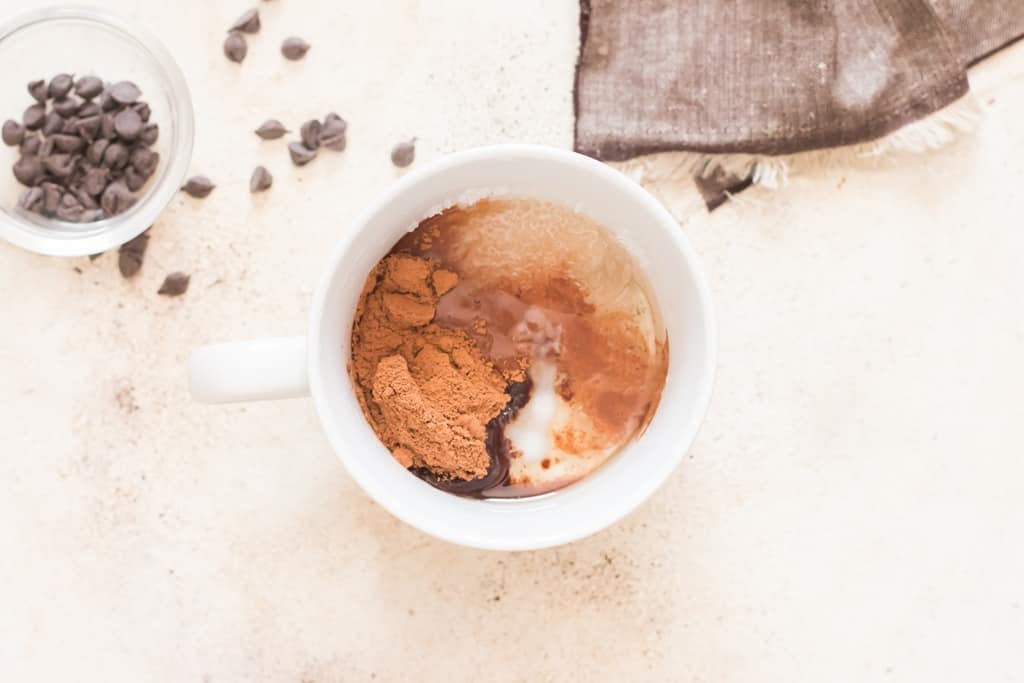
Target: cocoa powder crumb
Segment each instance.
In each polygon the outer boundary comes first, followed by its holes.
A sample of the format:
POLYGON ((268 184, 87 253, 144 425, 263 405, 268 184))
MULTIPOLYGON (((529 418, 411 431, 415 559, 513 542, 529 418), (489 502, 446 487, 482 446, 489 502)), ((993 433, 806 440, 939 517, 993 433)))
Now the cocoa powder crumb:
POLYGON ((371 425, 402 467, 426 469, 441 479, 470 480, 485 476, 492 460, 486 449, 486 424, 498 415, 509 400, 505 390, 509 380, 493 367, 465 331, 442 327, 434 321, 438 297, 458 284, 458 274, 438 268, 430 259, 395 253, 381 261, 368 276, 357 311, 352 337, 352 372, 362 408, 371 425))

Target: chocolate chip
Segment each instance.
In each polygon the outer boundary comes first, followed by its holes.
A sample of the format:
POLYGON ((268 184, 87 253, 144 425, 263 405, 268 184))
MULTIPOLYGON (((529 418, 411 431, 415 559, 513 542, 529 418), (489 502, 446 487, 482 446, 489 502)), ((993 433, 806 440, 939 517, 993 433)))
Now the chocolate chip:
POLYGON ((82 205, 86 209, 95 209, 99 206, 95 199, 82 187, 78 187, 72 191, 76 198, 82 205))
POLYGON ((133 192, 136 192, 142 188, 146 183, 147 177, 131 166, 127 166, 124 172, 123 178, 129 190, 133 192))
POLYGON ((50 81, 47 92, 49 97, 55 99, 60 99, 65 97, 71 90, 73 86, 73 80, 71 76, 67 74, 59 74, 50 81))
POLYGON ((65 118, 72 116, 77 112, 80 103, 75 97, 65 97, 65 98, 54 101, 52 105, 53 111, 65 118))
POLYGON ((132 109, 125 109, 114 115, 114 129, 117 135, 123 140, 130 142, 135 140, 141 130, 143 122, 138 113, 132 109))
POLYGON ((102 162, 103 166, 113 169, 121 169, 128 163, 129 157, 128 147, 118 142, 109 145, 104 152, 102 162))
POLYGON ((265 140, 279 139, 289 132, 281 122, 275 119, 268 119, 255 130, 256 135, 265 140))
POLYGON ((22 155, 30 156, 38 153, 41 143, 40 137, 33 133, 26 134, 21 143, 19 150, 22 155))
POLYGON ((158 124, 154 123, 147 123, 141 130, 138 138, 139 142, 147 146, 152 145, 157 141, 159 134, 158 124))
POLYGON ((173 297, 179 296, 183 294, 187 291, 191 277, 181 272, 175 272, 168 275, 159 289, 157 294, 173 297))
POLYGON ((151 115, 151 109, 147 102, 137 102, 131 107, 138 115, 143 123, 148 122, 151 115))
POLYGON ((140 271, 144 258, 149 239, 148 231, 143 233, 124 244, 119 248, 118 257, 118 267, 121 274, 124 278, 130 278, 136 275, 140 271))
POLYGON ((25 129, 14 120, 9 119, 2 125, 2 139, 5 144, 9 146, 19 145, 25 137, 25 129))
POLYGON ((98 103, 90 101, 85 101, 79 107, 77 113, 79 117, 86 118, 98 115, 102 113, 101 107, 98 103))
POLYGON ((247 44, 241 33, 231 31, 225 39, 223 46, 223 50, 226 57, 233 62, 240 63, 245 59, 247 52, 247 44))
POLYGON ((257 166, 254 170, 251 176, 249 185, 251 193, 256 193, 264 191, 268 189, 272 186, 273 178, 269 171, 264 166, 257 166))
POLYGON ((62 194, 61 188, 56 184, 47 182, 41 185, 44 194, 43 207, 43 214, 51 216, 56 212, 60 202, 62 194))
POLYGON ((76 117, 72 117, 63 120, 61 132, 68 135, 78 135, 78 125, 79 119, 76 117))
POLYGON ((101 117, 97 115, 78 119, 75 124, 78 134, 87 141, 92 141, 99 135, 101 127, 101 117))
POLYGON ((81 138, 73 135, 57 134, 52 137, 57 150, 66 153, 73 153, 79 151, 85 144, 81 138))
POLYGON ((109 170, 105 168, 91 168, 85 172, 81 182, 82 189, 88 194, 95 197, 101 195, 108 183, 109 170))
POLYGON ((26 210, 36 210, 42 206, 44 192, 40 187, 31 187, 22 192, 19 198, 18 206, 26 210))
POLYGON ((109 140, 114 140, 117 136, 114 123, 115 115, 107 113, 101 117, 100 128, 100 136, 109 140))
POLYGON ((207 177, 199 175, 191 178, 182 186, 181 190, 193 197, 198 198, 205 198, 211 193, 215 186, 207 177))
POLYGON ((308 149, 302 142, 293 142, 288 144, 288 150, 293 164, 297 166, 303 166, 307 164, 316 157, 316 151, 308 149))
POLYGON ((397 143, 393 148, 391 154, 391 160, 394 165, 398 167, 406 167, 413 163, 415 156, 415 138, 411 140, 397 143))
POLYGON ((80 223, 86 223, 101 220, 106 217, 102 210, 98 208, 96 209, 86 209, 82 214, 80 218, 80 223))
POLYGON ((307 149, 314 150, 320 146, 320 140, 322 125, 318 120, 314 119, 304 122, 300 129, 300 135, 303 143, 307 149))
POLYGON ((27 87, 30 94, 38 103, 45 104, 48 97, 47 92, 47 86, 44 80, 40 79, 29 82, 27 87))
POLYGON ((147 179, 154 171, 159 161, 159 154, 142 146, 133 150, 130 157, 130 164, 147 179))
POLYGON ((128 208, 134 203, 134 198, 126 185, 122 180, 111 182, 103 192, 100 199, 100 204, 104 212, 108 216, 113 216, 122 212, 128 208))
POLYGON ((322 127, 320 139, 322 145, 327 148, 333 151, 343 151, 346 146, 346 140, 347 122, 335 113, 331 113, 326 116, 322 127))
POLYGON ((231 32, 238 31, 245 33, 254 34, 260 30, 261 26, 258 9, 250 9, 241 15, 232 25, 228 30, 231 32))
POLYGON ((27 130, 36 130, 42 126, 44 122, 46 114, 46 109, 44 104, 35 104, 28 107, 23 114, 23 124, 27 130))
POLYGON ((282 44, 281 51, 284 57, 290 60, 298 60, 304 57, 311 46, 306 41, 301 38, 293 36, 285 39, 282 44))
POLYGON ((75 161, 70 154, 63 153, 47 155, 42 160, 43 168, 52 176, 58 179, 68 178, 74 170, 75 165, 75 161))
POLYGON ((121 81, 112 85, 109 91, 112 98, 116 103, 123 105, 128 105, 136 102, 141 95, 141 90, 136 84, 130 81, 121 81))
POLYGON ((44 138, 39 148, 38 155, 40 158, 44 158, 48 156, 54 152, 55 146, 54 141, 50 138, 44 138))
POLYGON ((62 197, 59 205, 56 211, 56 216, 58 219, 70 222, 78 222, 84 210, 84 208, 72 193, 65 193, 62 197))
POLYGON ((114 111, 120 106, 108 89, 101 97, 100 104, 101 111, 106 112, 114 111))
POLYGON ((46 137, 62 131, 64 124, 64 120, 60 115, 55 112, 51 112, 45 115, 44 121, 41 127, 41 131, 46 137))
POLYGON ((34 156, 21 157, 13 166, 13 172, 17 180, 22 184, 28 186, 34 185, 43 173, 43 167, 38 157, 34 156))
POLYGON ((102 93, 104 85, 102 80, 94 76, 85 76, 77 80, 74 90, 76 94, 84 99, 89 100, 102 93))
POLYGON ((101 164, 103 160, 105 151, 110 144, 110 141, 104 138, 102 138, 92 143, 87 150, 86 157, 89 162, 95 165, 101 164))

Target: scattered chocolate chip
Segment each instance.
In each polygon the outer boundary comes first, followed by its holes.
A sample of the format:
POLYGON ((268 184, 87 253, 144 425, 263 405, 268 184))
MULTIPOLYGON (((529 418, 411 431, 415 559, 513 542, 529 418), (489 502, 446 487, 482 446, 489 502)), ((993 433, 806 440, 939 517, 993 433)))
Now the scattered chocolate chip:
POLYGON ((334 151, 343 151, 346 146, 346 140, 347 122, 335 113, 329 113, 325 118, 322 128, 320 137, 320 141, 323 146, 334 151))
POLYGON ((247 11, 240 16, 232 25, 228 30, 231 32, 238 31, 245 33, 254 34, 260 30, 261 26, 258 10, 254 8, 247 11))
POLYGON ((53 110, 62 117, 66 118, 72 116, 77 112, 80 103, 75 97, 66 97, 62 99, 54 100, 52 106, 53 110))
POLYGON ((43 138, 38 152, 38 156, 42 158, 48 156, 53 153, 55 146, 54 141, 50 138, 43 138))
POLYGON ((38 157, 34 156, 21 157, 13 166, 13 172, 17 180, 22 184, 28 186, 33 186, 43 173, 43 167, 38 157))
POLYGON ((9 119, 2 125, 2 139, 5 144, 9 146, 19 145, 25 137, 25 129, 14 120, 9 119))
POLYGON ((112 85, 109 92, 113 100, 120 105, 129 105, 137 101, 141 95, 141 91, 137 85, 130 81, 121 81, 112 85))
POLYGON ((391 160, 394 165, 398 167, 406 167, 413 163, 415 156, 415 138, 411 140, 397 143, 393 148, 391 154, 391 160))
POLYGON ((104 152, 102 163, 103 166, 113 169, 121 169, 128 163, 129 157, 128 147, 118 142, 109 145, 104 152))
POLYGON ((82 189, 88 194, 95 197, 101 195, 108 183, 109 174, 109 170, 105 168, 91 168, 85 172, 81 185, 82 189))
POLYGON ((143 233, 124 244, 119 248, 118 267, 121 274, 124 278, 131 278, 140 271, 149 239, 148 231, 143 233))
POLYGON ((247 44, 241 33, 231 31, 225 39, 223 46, 223 50, 226 57, 233 62, 240 63, 245 59, 247 52, 247 44))
POLYGON ((86 159, 91 163, 95 165, 101 164, 103 160, 105 151, 110 144, 110 141, 104 138, 102 138, 90 144, 90 145, 86 153, 86 159))
POLYGON ((130 158, 130 164, 136 170, 146 179, 153 173, 159 162, 159 154, 147 148, 139 147, 132 151, 130 158))
POLYGON ((89 100, 102 93, 104 86, 102 80, 94 76, 85 76, 77 80, 74 90, 76 94, 86 100, 89 100))
POLYGON ((79 119, 76 117, 70 117, 62 120, 61 132, 68 135, 78 135, 78 125, 79 119))
POLYGON ((251 176, 249 188, 251 193, 256 193, 264 191, 268 189, 272 186, 273 178, 269 171, 264 166, 257 166, 254 170, 251 176))
POLYGON ((101 116, 95 115, 78 119, 75 123, 77 131, 80 137, 87 141, 92 141, 100 134, 101 124, 101 116))
POLYGON ((301 38, 293 36, 285 39, 282 44, 281 51, 284 57, 290 60, 298 60, 304 57, 307 52, 310 49, 311 45, 301 38))
POLYGON ((74 84, 71 76, 67 74, 59 74, 52 78, 49 84, 47 92, 49 97, 55 99, 60 99, 65 97, 71 90, 74 84))
POLYGON ((114 129, 116 134, 123 140, 129 142, 134 141, 137 137, 142 128, 143 122, 138 113, 132 109, 125 109, 114 115, 114 129))
POLYGON ((41 104, 35 104, 28 107, 23 114, 23 124, 26 129, 31 130, 36 130, 42 126, 45 119, 46 113, 45 105, 41 104))
POLYGON ((85 101, 79 107, 77 113, 79 117, 86 118, 98 115, 102 113, 101 107, 98 103, 90 101, 85 101))
POLYGON ((183 294, 187 291, 191 277, 181 272, 175 272, 168 275, 159 289, 157 294, 173 297, 179 296, 183 294))
POLYGON ((41 79, 29 82, 28 87, 28 91, 33 98, 40 104, 44 104, 48 98, 46 82, 41 79))
POLYGON ((141 143, 148 146, 153 144, 157 141, 159 134, 159 128, 157 123, 149 123, 144 126, 140 132, 138 139, 141 143))
POLYGON ((303 123, 300 129, 300 135, 303 143, 308 150, 315 150, 320 146, 322 125, 318 120, 313 119, 303 123))
POLYGON ((78 151, 84 146, 84 141, 80 138, 73 135, 57 134, 52 136, 56 149, 64 153, 73 153, 78 151))
POLYGON ((308 149, 302 142, 293 142, 288 144, 288 150, 293 164, 297 166, 303 166, 307 164, 316 157, 316 151, 308 149))
POLYGON ((271 140, 280 138, 289 132, 281 122, 275 119, 268 119, 255 130, 256 135, 265 140, 271 140))
POLYGON ((104 212, 108 216, 113 216, 122 212, 131 206, 134 202, 133 196, 124 182, 119 180, 111 183, 103 192, 100 199, 100 204, 104 212))
POLYGON ((36 134, 32 133, 30 134, 26 134, 21 143, 19 150, 22 155, 28 156, 37 154, 41 144, 41 140, 36 134))
POLYGON ((21 193, 19 199, 18 206, 26 210, 34 210, 42 205, 44 191, 39 187, 30 187, 21 193))
POLYGON ((207 177, 199 175, 191 178, 182 186, 181 190, 193 197, 198 198, 206 198, 216 186, 207 177))

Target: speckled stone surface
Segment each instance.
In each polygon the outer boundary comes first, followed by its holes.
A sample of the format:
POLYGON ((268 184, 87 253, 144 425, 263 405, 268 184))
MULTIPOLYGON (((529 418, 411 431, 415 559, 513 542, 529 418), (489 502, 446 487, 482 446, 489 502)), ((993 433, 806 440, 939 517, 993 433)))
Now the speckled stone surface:
MULTIPOLYGON (((219 184, 206 201, 178 196, 155 227, 143 271, 135 281, 121 280, 113 253, 91 261, 41 257, 0 245, 0 681, 334 682, 343 681, 701 681, 710 683, 1016 680, 1024 666, 1024 500, 1024 401, 1024 49, 1008 51, 974 74, 985 116, 977 135, 941 152, 878 168, 838 169, 796 178, 776 193, 754 189, 715 213, 684 216, 683 227, 707 265, 718 307, 721 345, 717 390, 705 427, 681 469, 655 497, 625 521, 591 538, 560 549, 518 554, 477 552, 447 545, 402 525, 362 495, 333 456, 308 400, 223 407, 196 406, 187 395, 184 364, 190 347, 212 340, 300 333, 325 252, 346 233, 348 220, 398 175, 387 158, 394 141, 418 136, 418 163, 461 149, 502 140, 571 145, 571 88, 577 24, 574 1, 262 2, 263 26, 240 69, 219 52, 224 29, 249 5, 245 2, 106 0, 104 4, 143 20, 174 50, 192 87, 199 122, 193 168, 219 184), (250 131, 271 115, 293 126, 335 109, 350 121, 348 150, 293 169, 282 142, 260 142, 250 131), (163 276, 174 269, 193 274, 189 293, 176 301, 155 295, 163 276), (277 47, 291 33, 314 45, 304 61, 285 62, 277 47), (246 184, 257 163, 274 172, 273 189, 251 198, 246 184)), ((0 0, 0 17, 19 11, 25 3, 0 0)))

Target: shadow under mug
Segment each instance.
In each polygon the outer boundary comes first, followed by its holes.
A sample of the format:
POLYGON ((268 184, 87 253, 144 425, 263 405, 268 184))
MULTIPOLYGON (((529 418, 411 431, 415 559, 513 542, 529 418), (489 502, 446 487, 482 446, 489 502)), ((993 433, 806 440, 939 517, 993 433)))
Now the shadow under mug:
POLYGON ((677 222, 657 200, 620 172, 588 157, 559 149, 530 145, 499 145, 450 155, 407 174, 373 202, 356 220, 346 240, 336 249, 315 294, 307 336, 224 343, 195 349, 190 360, 191 391, 197 400, 210 403, 286 398, 312 394, 325 433, 350 475, 377 503, 408 524, 443 540, 478 548, 508 550, 536 549, 566 543, 596 532, 618 521, 646 500, 673 472, 694 440, 710 400, 715 366, 716 339, 710 291, 700 263, 677 222), (645 272, 665 326, 669 348, 668 372, 660 403, 646 430, 596 471, 576 483, 546 495, 519 499, 469 499, 442 492, 403 469, 379 440, 363 416, 347 369, 353 316, 367 274, 401 236, 426 217, 463 198, 487 195, 526 197, 559 203, 586 213, 620 239, 645 272))

